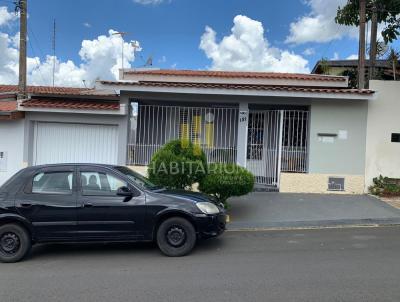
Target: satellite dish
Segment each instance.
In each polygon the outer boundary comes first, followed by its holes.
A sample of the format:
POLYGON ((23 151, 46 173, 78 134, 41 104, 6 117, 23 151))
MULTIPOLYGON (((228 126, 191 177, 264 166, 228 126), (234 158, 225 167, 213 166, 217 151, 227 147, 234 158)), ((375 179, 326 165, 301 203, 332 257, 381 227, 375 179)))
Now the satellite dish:
POLYGON ((149 66, 153 66, 153 59, 151 55, 147 60, 145 64, 145 67, 149 66))

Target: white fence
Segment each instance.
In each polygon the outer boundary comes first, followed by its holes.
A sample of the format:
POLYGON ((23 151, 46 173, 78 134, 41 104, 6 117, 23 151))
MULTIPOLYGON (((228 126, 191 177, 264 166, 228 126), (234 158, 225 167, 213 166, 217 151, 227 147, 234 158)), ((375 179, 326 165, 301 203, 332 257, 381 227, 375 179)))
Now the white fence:
POLYGON ((206 154, 208 162, 219 162, 232 163, 236 162, 237 150, 237 131, 238 109, 226 107, 211 108, 201 107, 167 106, 151 105, 139 105, 134 111, 131 121, 131 128, 128 149, 128 164, 135 165, 148 165, 154 153, 158 151, 163 145, 172 140, 177 139, 188 139, 202 148, 206 154))
MULTIPOLYGON (((175 139, 188 139, 202 148, 206 154, 208 162, 235 163, 237 158, 238 109, 229 107, 217 107, 213 108, 201 107, 167 106, 153 105, 139 105, 133 112, 131 119, 131 128, 128 147, 128 165, 148 165, 154 153, 158 151, 164 144, 175 139)), ((262 110, 254 111, 250 110, 248 124, 248 134, 247 147, 247 168, 255 175, 256 183, 279 187, 280 172, 308 173, 309 112, 305 110, 262 110)))

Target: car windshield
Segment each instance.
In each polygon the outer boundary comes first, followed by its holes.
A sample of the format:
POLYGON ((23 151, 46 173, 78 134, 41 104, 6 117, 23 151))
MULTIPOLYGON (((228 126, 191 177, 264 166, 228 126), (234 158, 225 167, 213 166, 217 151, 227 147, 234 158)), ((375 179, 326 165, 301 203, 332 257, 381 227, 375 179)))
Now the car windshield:
POLYGON ((114 168, 119 171, 125 175, 134 182, 141 187, 145 189, 152 190, 158 190, 163 188, 154 184, 149 180, 145 177, 137 173, 126 167, 118 167, 120 166, 114 168))

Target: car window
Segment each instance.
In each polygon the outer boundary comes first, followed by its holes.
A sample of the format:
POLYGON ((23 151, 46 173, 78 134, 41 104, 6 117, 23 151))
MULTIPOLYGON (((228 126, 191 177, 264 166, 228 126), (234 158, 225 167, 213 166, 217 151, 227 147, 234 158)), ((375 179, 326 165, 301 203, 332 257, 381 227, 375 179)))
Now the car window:
POLYGON ((113 167, 120 172, 121 172, 136 184, 142 188, 150 190, 155 190, 162 189, 162 187, 156 185, 151 182, 145 177, 137 173, 126 167, 119 166, 113 167))
POLYGON ((43 173, 36 174, 33 179, 32 186, 32 193, 47 194, 72 194, 73 172, 41 172, 43 173))
POLYGON ((102 195, 106 195, 111 196, 116 194, 119 188, 128 186, 126 182, 112 175, 107 173, 93 172, 81 172, 81 177, 82 195, 95 195, 97 196, 102 195))

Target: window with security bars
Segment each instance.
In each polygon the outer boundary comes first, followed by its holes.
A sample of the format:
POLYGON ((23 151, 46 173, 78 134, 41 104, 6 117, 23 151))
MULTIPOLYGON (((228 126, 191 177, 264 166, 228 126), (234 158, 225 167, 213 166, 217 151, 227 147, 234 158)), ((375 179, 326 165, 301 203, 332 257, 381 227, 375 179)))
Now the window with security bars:
POLYGON ((128 165, 148 165, 154 153, 158 151, 163 145, 172 140, 177 139, 188 139, 195 144, 199 145, 204 151, 209 162, 221 162, 232 163, 236 162, 237 152, 237 131, 238 109, 231 107, 195 107, 177 106, 143 105, 139 104, 136 119, 137 127, 131 127, 130 136, 128 147, 128 165))
POLYGON ((308 142, 309 120, 309 111, 293 110, 285 110, 283 114, 282 145, 282 160, 281 171, 286 172, 301 172, 303 173, 308 171, 308 142))

